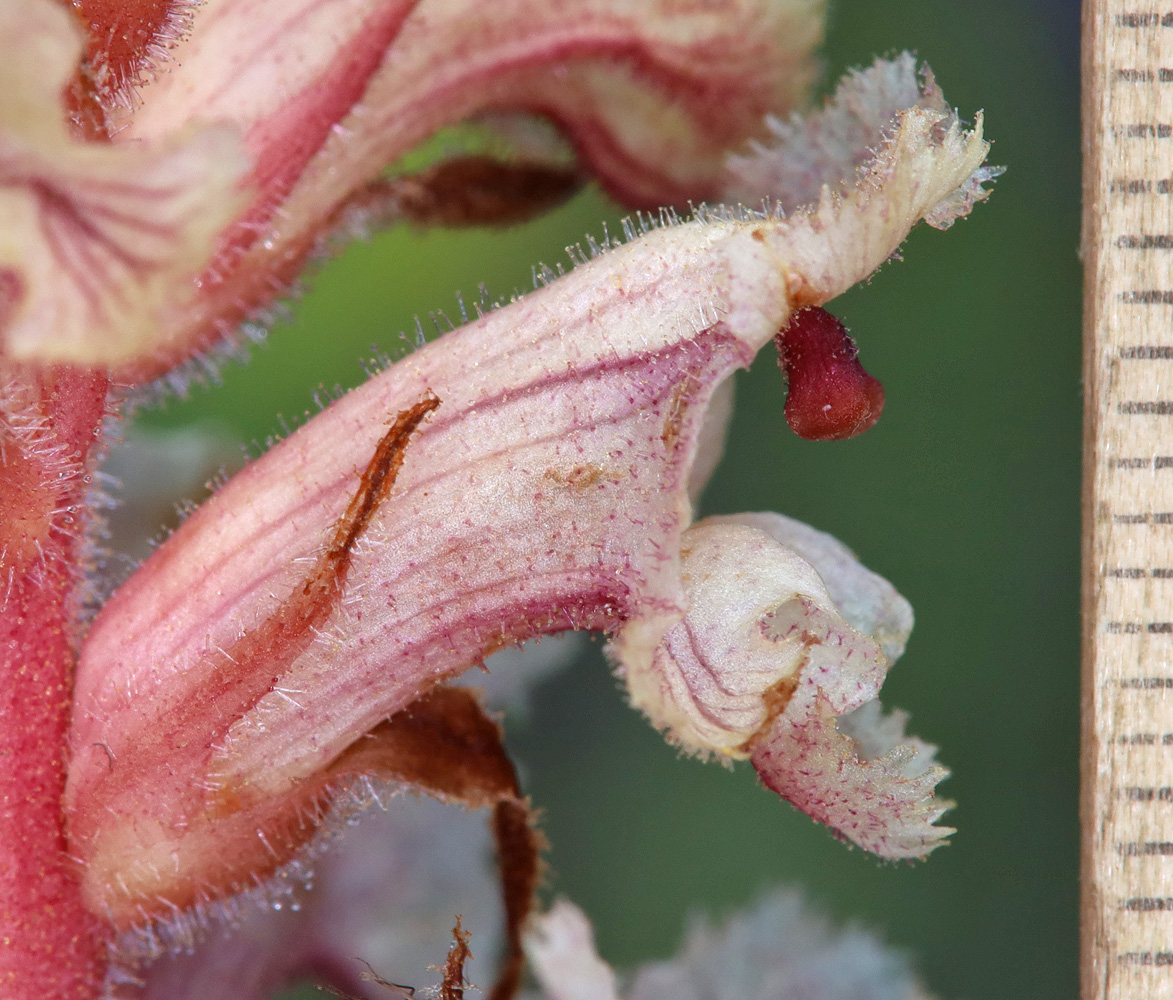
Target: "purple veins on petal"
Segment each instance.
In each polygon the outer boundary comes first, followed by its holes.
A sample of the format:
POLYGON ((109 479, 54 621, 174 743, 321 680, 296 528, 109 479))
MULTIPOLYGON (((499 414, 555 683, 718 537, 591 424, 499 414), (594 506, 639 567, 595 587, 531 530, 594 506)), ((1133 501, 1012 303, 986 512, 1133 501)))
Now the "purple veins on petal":
POLYGON ((950 111, 916 105, 878 123, 873 154, 853 184, 794 214, 701 211, 692 221, 665 225, 582 264, 555 282, 434 341, 334 403, 223 486, 109 599, 86 636, 77 677, 67 812, 89 904, 125 927, 200 898, 238 891, 308 840, 329 796, 359 777, 357 760, 379 769, 395 762, 352 749, 370 733, 495 651, 532 637, 569 629, 605 631, 634 703, 674 740, 697 753, 753 759, 765 781, 846 836, 891 857, 932 847, 934 767, 917 774, 903 743, 868 761, 834 722, 874 698, 888 666, 888 638, 856 629, 840 612, 821 573, 759 526, 692 521, 695 459, 714 448, 704 430, 713 394, 802 307, 820 304, 881 266, 919 219, 969 207, 953 196, 973 183, 987 150, 978 125, 965 132, 950 111), (385 489, 371 486, 388 425, 432 393, 444 402, 416 426, 385 489), (327 580, 329 592, 308 617, 290 612, 327 580), (828 767, 807 782, 790 772, 816 757, 828 767), (270 656, 268 634, 283 636, 283 656, 270 656), (345 572, 320 573, 332 561, 345 572))

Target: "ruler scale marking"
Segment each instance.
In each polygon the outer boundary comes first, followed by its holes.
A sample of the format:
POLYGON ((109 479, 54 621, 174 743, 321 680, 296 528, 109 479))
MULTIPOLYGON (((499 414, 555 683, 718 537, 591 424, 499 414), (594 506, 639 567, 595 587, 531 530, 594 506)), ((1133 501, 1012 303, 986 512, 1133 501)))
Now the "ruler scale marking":
POLYGON ((1149 8, 1106 0, 1085 0, 1083 35, 1085 398, 1083 601, 1082 903, 1082 1000, 1173 1000, 1173 7, 1149 8))

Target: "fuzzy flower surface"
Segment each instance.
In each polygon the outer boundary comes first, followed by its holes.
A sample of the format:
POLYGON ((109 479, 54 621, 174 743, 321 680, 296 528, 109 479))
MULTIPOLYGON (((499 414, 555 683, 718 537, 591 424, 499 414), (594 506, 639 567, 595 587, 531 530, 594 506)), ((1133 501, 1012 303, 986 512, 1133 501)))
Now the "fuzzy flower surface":
MULTIPOLYGON (((691 523, 689 488, 712 396, 735 369, 747 365, 799 305, 816 305, 866 276, 895 250, 913 222, 969 206, 968 185, 986 153, 979 131, 965 133, 947 111, 916 105, 900 111, 856 186, 796 213, 719 212, 656 227, 585 262, 563 278, 428 345, 340 400, 238 475, 189 519, 105 606, 86 638, 79 670, 72 735, 75 755, 65 802, 89 900, 121 925, 245 887, 254 875, 288 859, 314 829, 307 817, 357 773, 380 768, 380 725, 495 651, 527 638, 567 629, 603 630, 633 703, 673 740, 691 751, 752 759, 765 782, 846 837, 886 857, 920 857, 941 840, 932 788, 945 772, 926 763, 922 745, 902 742, 866 757, 834 721, 875 699, 889 661, 879 642, 844 618, 817 572, 788 546, 789 526, 768 515, 691 523), (845 253, 822 251, 843 234, 845 253)), ((850 82, 915 85, 913 64, 906 59, 850 82)))
MULTIPOLYGON (((822 29, 816 0, 744 0, 477 4, 458 0, 210 0, 206 3, 0 0, 0 76, 9 97, 0 113, 0 588, 0 673, 5 680, 0 829, 0 985, 17 1000, 52 994, 77 1000, 152 987, 120 960, 125 941, 199 925, 198 915, 282 876, 320 842, 324 822, 371 789, 406 788, 487 811, 502 875, 502 957, 491 996, 506 1000, 519 986, 541 842, 497 725, 476 695, 452 682, 499 650, 559 631, 601 631, 631 700, 676 746, 701 755, 752 761, 764 784, 848 840, 885 858, 921 858, 943 841, 933 748, 904 734, 902 715, 883 716, 875 697, 912 624, 907 603, 831 538, 770 512, 693 520, 693 500, 720 457, 732 375, 773 339, 793 389, 786 420, 818 437, 848 437, 875 422, 884 401, 843 330, 820 307, 882 265, 921 219, 943 230, 987 195, 981 116, 967 129, 907 54, 848 76, 822 110, 797 117, 822 29), (202 353, 262 329, 269 304, 343 231, 401 221, 445 225, 516 221, 567 197, 590 175, 633 207, 704 201, 728 206, 642 216, 584 252, 565 276, 542 270, 534 293, 477 318, 380 372, 231 478, 88 619, 83 614, 97 523, 92 485, 106 424, 127 389, 158 378, 182 388, 202 353), (469 121, 493 136, 492 152, 451 153, 416 171, 386 169, 444 127, 469 121)), ((465 950, 458 928, 444 983, 459 990, 465 950)))

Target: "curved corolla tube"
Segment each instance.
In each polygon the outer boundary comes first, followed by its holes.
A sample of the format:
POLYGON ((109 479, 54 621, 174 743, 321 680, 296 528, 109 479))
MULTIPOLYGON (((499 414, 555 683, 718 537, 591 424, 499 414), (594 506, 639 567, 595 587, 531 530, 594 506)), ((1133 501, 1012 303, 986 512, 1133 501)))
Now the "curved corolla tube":
POLYGON ((0 354, 24 361, 116 366, 120 381, 141 382, 237 337, 245 319, 256 336, 274 296, 283 295, 335 229, 399 221, 474 225, 527 217, 577 190, 589 173, 632 208, 721 197, 726 152, 763 133, 763 116, 799 106, 815 73, 823 0, 716 0, 699 5, 659 0, 582 0, 573 4, 526 0, 225 0, 132 2, 26 0, 0 6, 0 82, 5 94, 0 125, 0 354), (450 155, 418 173, 387 178, 384 171, 444 129, 470 122, 484 128, 500 155, 450 155))
POLYGON ((699 751, 752 759, 766 783, 849 838, 889 857, 925 853, 934 843, 932 789, 940 770, 913 775, 905 747, 865 762, 862 747, 833 722, 874 697, 889 662, 878 641, 845 621, 816 570, 756 526, 692 522, 689 485, 708 406, 717 387, 768 343, 797 307, 820 304, 869 274, 889 257, 921 217, 943 226, 978 197, 987 143, 917 85, 910 60, 869 70, 878 81, 904 70, 923 102, 871 121, 874 153, 849 189, 824 187, 815 206, 797 212, 702 211, 690 222, 658 226, 581 264, 565 277, 422 348, 348 394, 234 478, 192 516, 108 602, 86 638, 78 672, 67 805, 71 843, 90 904, 122 926, 248 886, 289 858, 309 838, 331 797, 364 770, 383 767, 381 724, 495 651, 532 636, 575 628, 604 631, 634 702, 679 743, 699 751), (745 574, 727 565, 734 550, 745 574))

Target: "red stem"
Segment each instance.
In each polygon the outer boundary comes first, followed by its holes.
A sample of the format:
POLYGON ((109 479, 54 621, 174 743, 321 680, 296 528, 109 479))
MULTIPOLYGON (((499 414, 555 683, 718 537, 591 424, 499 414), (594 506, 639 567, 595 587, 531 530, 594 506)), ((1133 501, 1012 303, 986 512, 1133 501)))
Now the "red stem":
POLYGON ((99 995, 106 965, 107 925, 84 907, 75 873, 67 858, 62 809, 77 633, 76 615, 85 551, 87 461, 93 449, 104 410, 107 378, 58 368, 37 376, 19 371, 0 387, 0 943, 0 995, 11 1000, 91 1000, 99 995))

